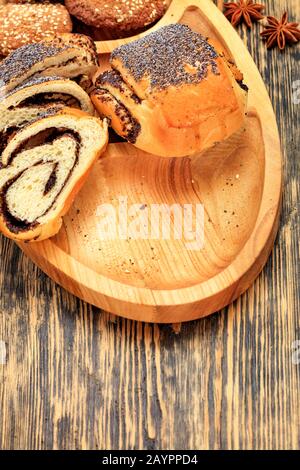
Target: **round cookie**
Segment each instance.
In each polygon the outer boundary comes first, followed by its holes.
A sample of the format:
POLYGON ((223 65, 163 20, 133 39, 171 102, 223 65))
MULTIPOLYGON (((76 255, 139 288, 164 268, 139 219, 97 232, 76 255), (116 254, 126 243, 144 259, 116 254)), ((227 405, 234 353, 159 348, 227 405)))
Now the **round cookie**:
POLYGON ((71 14, 84 23, 95 28, 101 28, 117 32, 132 31, 139 30, 153 23, 162 17, 170 3, 170 0, 66 0, 65 4, 71 14))
POLYGON ((63 5, 57 4, 7 4, 0 7, 0 23, 2 26, 0 30, 0 56, 6 56, 14 50, 24 45, 30 44, 34 42, 38 42, 46 38, 59 33, 66 33, 72 31, 72 24, 69 13, 63 5))

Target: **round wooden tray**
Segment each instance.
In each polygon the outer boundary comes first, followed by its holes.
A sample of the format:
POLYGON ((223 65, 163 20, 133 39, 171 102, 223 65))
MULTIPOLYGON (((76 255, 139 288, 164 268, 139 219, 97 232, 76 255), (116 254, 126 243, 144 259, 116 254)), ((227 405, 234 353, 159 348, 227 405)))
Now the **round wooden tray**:
MULTIPOLYGON (((214 312, 230 303, 249 287, 264 265, 272 248, 278 225, 282 183, 281 153, 277 127, 272 107, 262 79, 251 57, 237 33, 214 4, 206 0, 173 0, 168 12, 152 30, 169 23, 181 22, 219 42, 227 53, 232 55, 243 72, 249 89, 249 110, 245 130, 200 157, 162 159, 143 152, 128 144, 120 143, 110 144, 106 153, 95 165, 89 178, 64 221, 63 227, 56 237, 43 242, 19 245, 30 258, 53 279, 69 291, 88 302, 119 315, 138 320, 153 322, 182 322, 198 318, 214 312), (141 212, 155 204, 204 204, 204 246, 200 249, 190 249, 185 240, 159 238, 146 240, 117 237, 111 240, 100 240, 98 229, 99 215, 97 211, 100 205, 107 204, 119 211, 121 197, 128 205, 139 204, 141 212)), ((109 52, 130 39, 97 43, 103 68, 107 67, 109 52)))

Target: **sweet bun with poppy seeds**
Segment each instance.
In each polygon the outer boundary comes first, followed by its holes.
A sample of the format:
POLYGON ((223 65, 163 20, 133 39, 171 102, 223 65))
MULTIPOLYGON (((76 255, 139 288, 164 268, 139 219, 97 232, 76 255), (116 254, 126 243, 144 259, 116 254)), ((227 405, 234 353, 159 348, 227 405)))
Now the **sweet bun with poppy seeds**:
POLYGON ((241 73, 210 42, 187 26, 180 24, 174 24, 162 28, 142 38, 115 49, 111 56, 111 70, 95 76, 95 88, 91 96, 94 105, 101 116, 108 117, 115 132, 142 150, 164 157, 180 157, 200 152, 227 138, 243 126, 246 111, 247 95, 247 87, 243 83, 241 73))

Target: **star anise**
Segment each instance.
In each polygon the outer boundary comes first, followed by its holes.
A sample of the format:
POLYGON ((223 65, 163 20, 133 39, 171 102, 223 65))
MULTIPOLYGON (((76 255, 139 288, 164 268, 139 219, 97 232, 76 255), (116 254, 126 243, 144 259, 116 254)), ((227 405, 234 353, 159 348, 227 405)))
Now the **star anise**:
POLYGON ((231 22, 233 26, 237 26, 240 22, 245 22, 249 29, 252 27, 252 22, 260 20, 265 17, 260 13, 264 10, 265 6, 261 4, 256 3, 252 0, 240 0, 236 3, 234 2, 224 3, 224 8, 228 11, 225 11, 225 15, 231 22))
POLYGON ((260 35, 266 40, 267 49, 277 45, 281 51, 284 49, 287 43, 297 43, 300 39, 300 31, 298 27, 300 23, 291 22, 290 24, 288 21, 288 15, 286 11, 280 20, 279 20, 272 16, 267 16, 268 23, 269 24, 265 26, 265 30, 260 35))

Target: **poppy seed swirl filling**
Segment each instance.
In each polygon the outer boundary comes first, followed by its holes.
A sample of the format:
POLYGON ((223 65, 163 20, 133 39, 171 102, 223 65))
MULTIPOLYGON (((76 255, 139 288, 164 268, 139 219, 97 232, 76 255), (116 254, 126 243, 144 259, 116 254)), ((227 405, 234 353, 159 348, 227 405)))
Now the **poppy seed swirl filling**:
MULTIPOLYGON (((135 143, 141 130, 141 126, 137 119, 133 116, 127 107, 116 98, 107 90, 104 88, 97 88, 93 93, 96 98, 100 100, 103 104, 108 103, 112 105, 114 110, 115 115, 118 117, 121 127, 122 127, 121 132, 124 137, 129 142, 133 144, 135 143)), ((113 117, 106 115, 110 119, 113 117)))
POLYGON ((64 104, 66 106, 74 107, 81 110, 81 106, 78 100, 73 96, 69 94, 65 93, 51 93, 40 93, 34 96, 28 98, 18 105, 18 108, 31 106, 38 105, 45 105, 49 103, 54 103, 52 102, 64 104))
POLYGON ((101 88, 108 89, 105 87, 109 86, 113 87, 123 94, 126 95, 137 104, 141 104, 142 100, 134 93, 132 89, 127 86, 126 85, 121 75, 118 71, 114 70, 109 70, 102 73, 96 80, 95 84, 96 88, 101 88))
MULTIPOLYGON (((59 104, 80 109, 89 113, 93 113, 93 108, 88 95, 78 84, 69 79, 53 76, 55 77, 34 77, 26 81, 11 91, 5 94, 0 100, 0 107, 1 121, 0 126, 4 126, 15 120, 16 116, 22 114, 26 116, 26 112, 22 110, 27 107, 44 107, 50 105, 59 104)), ((30 114, 30 108, 27 113, 30 114)))
MULTIPOLYGON (((47 129, 48 137, 43 136, 44 143, 39 145, 32 144, 31 138, 21 142, 11 156, 7 165, 2 167, 0 171, 0 183, 1 189, 0 196, 1 204, 0 211, 11 233, 18 233, 30 230, 39 225, 40 221, 54 206, 57 199, 70 178, 79 158, 81 139, 79 134, 73 130, 50 128, 47 129), (23 196, 25 189, 28 196, 25 201, 23 196)), ((39 135, 33 137, 38 140, 39 135)))
POLYGON ((45 105, 40 105, 37 107, 32 106, 30 107, 26 107, 25 111, 27 111, 26 118, 23 116, 18 116, 18 119, 15 119, 14 122, 7 127, 3 128, 2 129, 0 125, 0 170, 3 166, 1 160, 1 155, 4 150, 8 144, 10 140, 20 129, 25 127, 30 124, 43 118, 44 117, 56 114, 61 107, 62 107, 61 103, 57 103, 53 104, 45 105), (31 114, 27 112, 31 110, 31 114))

